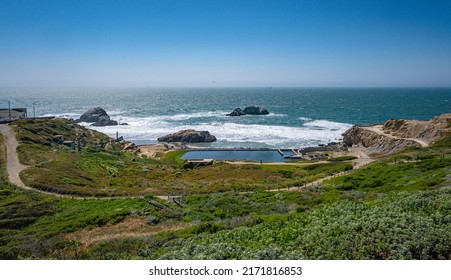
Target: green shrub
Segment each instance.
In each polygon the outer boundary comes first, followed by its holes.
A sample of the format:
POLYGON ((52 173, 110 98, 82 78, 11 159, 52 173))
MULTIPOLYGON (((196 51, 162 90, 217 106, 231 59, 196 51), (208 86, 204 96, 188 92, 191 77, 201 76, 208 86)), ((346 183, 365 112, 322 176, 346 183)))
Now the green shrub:
POLYGON ((288 259, 292 258, 319 259, 451 259, 451 220, 449 216, 451 205, 450 197, 451 189, 440 189, 434 191, 392 194, 370 202, 342 201, 311 212, 307 215, 300 214, 290 215, 283 219, 277 217, 251 227, 242 227, 227 231, 220 231, 206 236, 192 237, 178 248, 167 247, 159 258, 166 259, 268 259, 288 259))
POLYGON ((153 224, 158 224, 160 221, 159 217, 157 217, 153 215, 149 215, 146 217, 146 221, 147 223, 152 225, 153 224))
POLYGON ((347 161, 357 159, 357 157, 353 156, 343 156, 339 157, 331 158, 327 159, 327 161, 336 162, 343 161, 347 161))

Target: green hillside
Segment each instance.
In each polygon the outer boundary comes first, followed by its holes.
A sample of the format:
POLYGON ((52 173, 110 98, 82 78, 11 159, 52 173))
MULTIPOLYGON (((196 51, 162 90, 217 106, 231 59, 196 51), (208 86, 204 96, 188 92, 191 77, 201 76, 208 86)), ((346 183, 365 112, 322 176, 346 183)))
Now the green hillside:
POLYGON ((37 120, 19 124, 20 155, 23 163, 35 164, 21 175, 28 185, 56 194, 77 195, 71 198, 23 190, 6 183, 6 156, 3 140, 0 136, 0 259, 7 259, 239 259, 451 259, 451 141, 449 136, 431 147, 410 149, 375 162, 348 175, 334 178, 317 185, 299 188, 306 183, 349 169, 351 158, 308 166, 246 165, 240 166, 221 164, 187 170, 179 160, 180 154, 170 154, 160 160, 146 158, 124 151, 120 143, 106 150, 103 145, 110 140, 102 134, 92 133, 66 120, 37 120), (85 132, 83 149, 79 151, 45 140, 58 134, 71 138, 85 132), (182 195, 174 199, 162 200, 155 195, 182 195), (266 191, 289 187, 290 191, 266 191))

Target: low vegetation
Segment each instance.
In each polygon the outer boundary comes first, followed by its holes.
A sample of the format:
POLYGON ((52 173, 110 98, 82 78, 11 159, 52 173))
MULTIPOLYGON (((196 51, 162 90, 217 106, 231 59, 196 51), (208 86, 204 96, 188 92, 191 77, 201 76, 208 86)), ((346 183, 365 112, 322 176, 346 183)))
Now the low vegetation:
POLYGON ((242 227, 232 230, 222 230, 212 234, 204 234, 183 241, 180 245, 174 242, 168 244, 157 256, 163 259, 450 259, 451 225, 449 218, 451 189, 447 188, 433 191, 391 194, 373 201, 343 201, 317 209, 306 214, 291 214, 268 217, 263 223, 249 227, 242 227))
POLYGON ((93 246, 83 254, 83 258, 104 258, 105 248, 122 245, 128 249, 107 256, 114 259, 142 258, 181 259, 451 259, 451 221, 449 217, 451 210, 451 199, 449 156, 444 157, 432 149, 423 154, 427 159, 413 162, 409 169, 410 174, 403 176, 406 162, 400 162, 398 158, 403 157, 407 161, 412 154, 408 152, 371 165, 352 174, 331 180, 320 186, 309 187, 297 192, 259 192, 251 194, 231 193, 187 196, 182 200, 184 220, 199 225, 186 230, 149 237, 105 240, 93 246), (370 175, 360 180, 361 187, 350 189, 340 187, 341 183, 358 178, 362 178, 362 174, 384 174, 388 164, 390 168, 387 178, 370 187, 375 179, 370 175), (424 184, 432 176, 438 179, 435 184, 424 184))
POLYGON ((249 164, 245 165, 220 164, 184 170, 180 151, 168 153, 159 161, 141 157, 122 151, 123 147, 116 142, 110 149, 99 148, 110 140, 97 132, 87 138, 80 152, 46 140, 51 136, 59 134, 71 139, 74 129, 81 129, 67 121, 58 120, 55 128, 36 121, 20 124, 21 158, 24 163, 36 165, 22 174, 27 184, 49 191, 90 197, 88 198, 63 198, 20 189, 7 183, 5 173, 5 149, 0 136, 0 259, 38 258, 73 259, 451 259, 451 175, 451 142, 448 137, 429 148, 413 148, 378 161, 344 176, 337 177, 317 185, 305 187, 306 183, 347 170, 352 170, 351 158, 343 157, 331 162, 298 166, 249 164), (156 194, 174 194, 179 195, 166 201, 157 198, 156 194), (92 197, 123 196, 140 195, 135 198, 96 199, 92 197), (266 191, 288 188, 292 191, 266 191))
POLYGON ((336 157, 328 158, 327 161, 347 161, 357 159, 357 157, 353 156, 338 156, 340 157, 336 157))

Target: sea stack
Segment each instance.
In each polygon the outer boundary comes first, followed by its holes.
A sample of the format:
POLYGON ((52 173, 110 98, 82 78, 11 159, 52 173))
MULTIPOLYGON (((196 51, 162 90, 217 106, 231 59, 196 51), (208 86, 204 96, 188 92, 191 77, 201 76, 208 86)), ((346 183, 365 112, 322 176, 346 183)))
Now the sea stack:
POLYGON ((264 108, 259 105, 250 105, 252 106, 247 106, 244 110, 243 109, 244 113, 251 115, 265 115, 269 114, 269 112, 268 110, 264 108))
POLYGON ((261 106, 259 105, 250 105, 252 106, 248 106, 243 110, 240 108, 233 109, 235 110, 229 114, 226 115, 228 116, 233 116, 252 115, 265 115, 269 114, 269 111, 261 106))
POLYGON ((246 115, 246 114, 241 108, 237 108, 233 110, 234 111, 229 114, 226 115, 228 116, 237 116, 246 115))
POLYGON ((97 107, 90 109, 83 114, 81 116, 76 122, 82 122, 93 123, 90 125, 95 126, 107 126, 118 125, 118 122, 110 119, 110 117, 104 109, 100 107, 97 107))
POLYGON ((194 143, 209 142, 213 142, 217 140, 215 136, 211 135, 208 131, 198 131, 191 129, 187 129, 189 130, 185 130, 179 131, 175 133, 169 134, 162 137, 158 138, 158 141, 163 142, 177 142, 194 143))

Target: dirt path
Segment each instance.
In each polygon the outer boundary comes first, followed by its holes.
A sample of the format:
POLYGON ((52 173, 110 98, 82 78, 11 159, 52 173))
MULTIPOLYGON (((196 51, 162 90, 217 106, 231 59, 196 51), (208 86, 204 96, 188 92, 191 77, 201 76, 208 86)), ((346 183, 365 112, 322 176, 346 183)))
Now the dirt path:
POLYGON ((352 170, 350 170, 334 174, 314 181, 308 183, 298 187, 293 187, 283 188, 273 189, 267 190, 271 192, 280 191, 300 191, 304 188, 314 186, 318 186, 323 182, 330 179, 338 177, 347 175, 367 165, 376 160, 369 158, 359 158, 352 161, 355 163, 352 170))
POLYGON ((4 125, 0 125, 0 131, 3 136, 6 147, 7 153, 7 172, 9 181, 13 184, 23 188, 31 190, 32 188, 26 186, 22 181, 19 176, 20 172, 29 167, 28 166, 22 165, 19 161, 18 155, 16 151, 19 144, 16 138, 14 130, 10 126, 4 125))
POLYGON ((378 134, 381 135, 394 139, 401 139, 414 141, 418 143, 423 147, 428 147, 429 145, 430 144, 425 141, 420 139, 414 138, 404 138, 396 136, 386 133, 382 130, 382 125, 377 125, 373 126, 367 126, 369 127, 362 126, 361 128, 365 129, 378 134))

